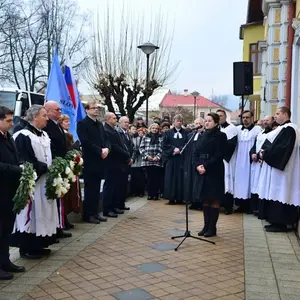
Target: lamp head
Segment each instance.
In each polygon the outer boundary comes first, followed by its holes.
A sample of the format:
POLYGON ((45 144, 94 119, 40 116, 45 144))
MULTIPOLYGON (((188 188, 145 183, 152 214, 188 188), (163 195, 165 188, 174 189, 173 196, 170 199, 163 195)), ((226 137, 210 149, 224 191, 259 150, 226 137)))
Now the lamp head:
POLYGON ((156 50, 160 48, 149 42, 145 42, 147 43, 143 43, 143 44, 138 46, 137 48, 141 49, 146 55, 150 55, 151 54, 156 50))
POLYGON ((196 98, 201 94, 199 92, 195 91, 190 94, 195 98, 196 98))

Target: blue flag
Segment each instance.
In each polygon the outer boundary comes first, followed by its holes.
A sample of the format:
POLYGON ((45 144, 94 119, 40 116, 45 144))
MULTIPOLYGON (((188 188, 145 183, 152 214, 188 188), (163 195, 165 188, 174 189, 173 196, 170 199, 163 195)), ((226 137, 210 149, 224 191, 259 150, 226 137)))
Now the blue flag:
POLYGON ((64 76, 61 69, 58 57, 56 50, 55 52, 51 68, 50 74, 48 80, 47 88, 45 98, 46 101, 53 101, 57 102, 60 106, 62 110, 62 114, 68 115, 70 119, 70 127, 69 132, 74 136, 74 141, 78 140, 76 129, 77 123, 77 113, 76 109, 73 104, 64 76))

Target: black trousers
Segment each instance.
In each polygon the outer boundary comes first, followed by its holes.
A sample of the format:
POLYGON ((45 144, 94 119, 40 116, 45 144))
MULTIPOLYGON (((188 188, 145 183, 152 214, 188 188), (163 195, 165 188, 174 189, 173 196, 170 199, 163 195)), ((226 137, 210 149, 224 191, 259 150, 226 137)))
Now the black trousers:
POLYGON ((9 251, 10 239, 13 228, 15 217, 13 213, 11 213, 13 212, 9 213, 5 216, 1 216, 0 219, 0 268, 1 270, 1 265, 6 264, 9 260, 9 251))
POLYGON ((120 172, 119 170, 118 178, 118 182, 115 188, 116 188, 116 208, 123 209, 125 206, 125 201, 127 196, 128 188, 128 182, 129 168, 125 168, 125 171, 123 168, 120 172))
POLYGON ((131 170, 131 174, 130 191, 132 195, 138 196, 140 195, 144 195, 145 191, 145 175, 143 167, 132 167, 131 170))
POLYGON ((159 188, 160 194, 164 194, 164 189, 165 173, 165 169, 163 166, 162 169, 161 167, 159 171, 160 175, 160 186, 159 188))
POLYGON ((116 208, 122 209, 125 205, 125 199, 127 194, 128 174, 128 169, 112 168, 106 171, 105 181, 103 189, 103 213, 106 214, 113 211, 116 208))
POLYGON ((147 166, 145 168, 147 176, 148 188, 148 196, 150 197, 154 197, 158 196, 160 187, 161 172, 161 168, 156 166, 147 166))
POLYGON ((101 180, 102 178, 101 173, 91 173, 87 171, 86 170, 83 174, 84 182, 84 191, 83 212, 83 217, 96 216, 98 215, 99 207, 100 188, 101 184, 101 180))

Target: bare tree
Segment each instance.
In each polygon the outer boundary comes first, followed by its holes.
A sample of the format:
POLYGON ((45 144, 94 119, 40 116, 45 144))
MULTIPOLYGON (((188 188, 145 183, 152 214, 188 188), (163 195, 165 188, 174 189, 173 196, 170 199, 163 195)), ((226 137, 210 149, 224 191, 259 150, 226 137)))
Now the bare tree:
POLYGON ((213 95, 210 97, 212 101, 222 106, 226 106, 228 102, 228 98, 229 99, 228 95, 213 95))
POLYGON ((122 19, 118 28, 112 7, 108 3, 103 26, 99 21, 103 18, 98 14, 93 36, 91 59, 88 71, 88 80, 92 87, 97 90, 104 99, 109 111, 114 112, 117 107, 121 115, 127 115, 132 122, 135 114, 147 98, 153 94, 154 90, 163 85, 169 80, 176 70, 178 63, 172 64, 170 60, 170 56, 173 36, 173 32, 168 30, 168 26, 161 13, 157 14, 155 18, 150 21, 150 28, 146 29, 144 17, 145 16, 141 15, 135 19, 131 14, 130 7, 127 11, 123 5, 121 12, 122 19), (161 48, 150 55, 149 86, 146 88, 146 56, 136 47, 146 41, 150 41, 161 48))
POLYGON ((172 119, 173 121, 174 116, 178 114, 180 114, 182 115, 184 120, 184 124, 189 124, 193 123, 194 119, 193 111, 190 109, 186 107, 178 106, 174 107, 164 107, 162 110, 162 116, 164 116, 168 115, 171 121, 172 119))
POLYGON ((54 44, 55 44, 63 62, 67 52, 76 57, 79 63, 78 66, 88 58, 81 53, 87 41, 86 36, 83 31, 83 27, 87 20, 86 15, 78 16, 77 11, 76 2, 71 0, 16 0, 13 4, 7 7, 3 11, 4 15, 7 19, 5 26, 0 27, 0 39, 5 41, 1 45, 3 54, 0 63, 3 74, 5 71, 5 81, 14 84, 20 89, 24 89, 32 91, 44 89, 46 84, 50 69, 54 44))

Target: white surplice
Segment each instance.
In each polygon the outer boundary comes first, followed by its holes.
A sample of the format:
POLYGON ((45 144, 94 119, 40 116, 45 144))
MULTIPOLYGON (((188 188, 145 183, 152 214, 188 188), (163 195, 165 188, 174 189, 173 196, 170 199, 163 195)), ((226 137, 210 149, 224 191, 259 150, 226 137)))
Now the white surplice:
MULTIPOLYGON (((251 193, 253 194, 257 194, 258 192, 258 183, 260 175, 261 170, 262 168, 261 164, 257 161, 258 162, 252 162, 251 165, 251 193)), ((266 139, 267 135, 267 133, 263 132, 259 133, 256 140, 255 149, 255 153, 258 154, 261 149, 262 146, 266 139)))
MULTIPOLYGON (((48 200, 45 194, 46 174, 44 174, 37 180, 34 192, 33 199, 32 210, 30 216, 30 222, 26 225, 25 225, 27 218, 28 207, 25 207, 16 217, 13 232, 19 231, 20 232, 32 233, 40 237, 51 236, 56 233, 56 230, 59 226, 58 210, 56 201, 48 200)), ((52 162, 52 158, 50 145, 51 141, 46 132, 43 131, 43 136, 38 136, 26 129, 16 132, 13 136, 15 140, 20 133, 26 136, 31 140, 31 144, 35 155, 38 161, 45 163, 50 166, 52 162)))
MULTIPOLYGON (((235 168, 236 162, 237 146, 229 162, 225 160, 223 160, 224 164, 224 170, 225 194, 228 193, 233 194, 234 190, 234 182, 235 168)), ((238 135, 238 131, 237 127, 231 124, 228 125, 228 126, 224 128, 220 127, 221 132, 225 133, 227 137, 227 141, 233 138, 238 135)))
MULTIPOLYGON (((292 153, 283 171, 275 168, 271 168, 270 181, 270 186, 268 196, 268 200, 278 201, 284 204, 299 206, 300 204, 300 170, 299 137, 299 133, 297 129, 297 125, 292 123, 288 123, 278 127, 280 127, 282 131, 283 130, 288 127, 292 127, 295 131, 296 135, 296 139, 292 153)), ((277 135, 281 132, 279 131, 277 135)))
POLYGON ((258 126, 254 126, 250 131, 245 127, 242 131, 243 126, 241 124, 238 128, 238 142, 236 151, 237 151, 236 163, 234 181, 234 198, 247 200, 251 197, 250 183, 251 181, 251 172, 250 155, 250 151, 254 144, 255 140, 259 133, 261 133, 261 128, 258 126))

